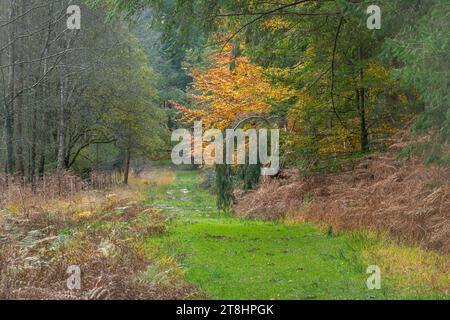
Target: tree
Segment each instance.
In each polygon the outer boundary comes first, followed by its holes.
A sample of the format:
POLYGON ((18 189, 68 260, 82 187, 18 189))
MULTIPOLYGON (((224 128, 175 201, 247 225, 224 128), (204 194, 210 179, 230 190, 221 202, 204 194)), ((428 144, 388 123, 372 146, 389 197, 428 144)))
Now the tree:
POLYGON ((192 102, 193 107, 186 107, 177 102, 173 102, 183 114, 183 119, 189 122, 202 121, 205 128, 214 128, 222 130, 232 127, 233 123, 250 115, 267 114, 271 111, 271 106, 289 98, 289 90, 280 86, 273 85, 263 68, 251 63, 247 57, 235 57, 232 52, 230 44, 224 51, 220 50, 211 55, 211 65, 205 68, 193 67, 191 74, 193 78, 192 93, 188 95, 192 102))
MULTIPOLYGON (((35 189, 37 176, 41 177, 47 172, 55 169, 60 171, 75 169, 82 175, 93 168, 95 161, 91 159, 92 146, 107 145, 113 148, 124 150, 122 136, 129 136, 128 140, 140 145, 149 145, 150 138, 155 147, 149 151, 159 152, 166 120, 162 112, 153 106, 160 103, 154 91, 155 86, 150 69, 137 41, 133 40, 132 32, 123 22, 117 20, 106 23, 106 13, 100 8, 93 8, 81 1, 82 30, 69 30, 66 24, 68 7, 73 1, 16 0, 0 2, 0 96, 3 139, 0 144, 0 160, 8 173, 27 177, 35 189), (132 123, 138 123, 138 117, 144 117, 141 125, 151 137, 136 139, 144 136, 143 128, 139 134, 119 133, 118 119, 122 117, 113 112, 109 113, 111 97, 119 92, 125 92, 120 98, 121 108, 131 115, 132 123), (125 85, 118 82, 121 78, 125 85)), ((142 148, 142 153, 148 152, 149 148, 142 148)), ((137 125, 129 125, 133 130, 137 125)))
POLYGON ((131 37, 126 40, 127 44, 117 51, 112 63, 115 67, 108 72, 103 73, 101 78, 97 78, 97 84, 90 87, 87 93, 94 98, 101 95, 100 104, 96 103, 92 105, 104 115, 101 120, 101 127, 106 131, 106 136, 110 136, 121 151, 124 161, 124 183, 127 184, 130 170, 130 161, 134 155, 148 157, 155 152, 163 152, 167 141, 166 124, 167 120, 163 110, 159 109, 159 100, 156 87, 156 75, 147 63, 147 58, 143 50, 137 48, 137 40, 131 37))
MULTIPOLYGON (((263 70, 267 81, 296 93, 270 110, 285 119, 287 131, 282 148, 289 163, 308 162, 308 170, 323 161, 339 161, 339 159, 384 149, 392 142, 392 136, 419 113, 416 128, 432 133, 435 142, 433 149, 441 149, 448 136, 447 94, 448 90, 448 39, 444 32, 432 32, 438 26, 445 26, 448 9, 444 0, 401 0, 395 1, 381 0, 376 3, 382 8, 381 30, 369 30, 366 24, 368 7, 374 3, 368 0, 313 1, 309 0, 270 2, 224 0, 166 1, 138 0, 129 1, 111 0, 107 2, 115 13, 125 13, 127 17, 139 15, 142 8, 150 8, 152 21, 163 30, 167 41, 188 53, 202 51, 198 56, 210 55, 213 61, 218 60, 208 48, 201 50, 195 48, 195 36, 229 52, 229 45, 237 39, 242 45, 240 58, 263 70), (218 40, 216 34, 226 34, 218 40)), ((187 120, 198 119, 224 127, 230 124, 237 113, 248 114, 244 107, 237 107, 243 100, 242 95, 253 96, 243 91, 238 98, 224 95, 227 91, 220 87, 226 84, 231 88, 241 79, 231 77, 217 67, 191 74, 197 87, 190 103, 183 102, 187 120)), ((224 64, 233 64, 233 60, 228 57, 224 64)))
POLYGON ((419 133, 430 132, 433 137, 431 143, 421 147, 426 149, 426 162, 440 162, 449 163, 449 156, 443 153, 445 143, 450 143, 450 109, 449 105, 450 71, 449 59, 450 55, 450 38, 447 31, 450 24, 449 19, 450 9, 447 0, 433 0, 426 3, 418 10, 419 18, 409 25, 405 27, 397 34, 386 42, 386 55, 395 60, 396 64, 393 73, 402 83, 406 87, 415 89, 424 107, 415 124, 415 128, 419 133))

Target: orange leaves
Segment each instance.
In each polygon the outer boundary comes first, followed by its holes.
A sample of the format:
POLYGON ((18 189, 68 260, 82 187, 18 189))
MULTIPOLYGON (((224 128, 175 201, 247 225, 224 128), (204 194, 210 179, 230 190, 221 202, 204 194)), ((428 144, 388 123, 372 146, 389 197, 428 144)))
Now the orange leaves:
POLYGON ((229 46, 225 52, 218 52, 213 55, 211 67, 202 69, 192 68, 191 75, 194 79, 192 88, 194 92, 189 95, 196 109, 188 108, 179 104, 173 103, 183 114, 183 119, 191 122, 195 120, 202 120, 205 128, 215 128, 222 129, 230 127, 237 120, 251 114, 267 113, 271 107, 270 103, 280 101, 287 98, 287 92, 273 86, 269 78, 265 76, 263 68, 252 63, 245 57, 233 57, 229 46))

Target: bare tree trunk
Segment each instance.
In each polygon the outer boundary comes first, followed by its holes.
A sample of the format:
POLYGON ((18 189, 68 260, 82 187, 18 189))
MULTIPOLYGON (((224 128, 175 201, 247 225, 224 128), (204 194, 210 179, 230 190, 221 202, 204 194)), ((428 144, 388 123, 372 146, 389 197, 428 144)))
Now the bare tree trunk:
MULTIPOLYGON (((15 160, 16 172, 20 174, 23 177, 25 173, 24 161, 23 156, 23 114, 24 98, 23 94, 24 84, 24 80, 25 74, 24 65, 23 63, 18 66, 18 71, 16 74, 16 80, 18 83, 16 90, 18 95, 14 102, 15 108, 14 107, 15 115, 15 160)), ((16 40, 20 46, 18 46, 19 51, 17 56, 19 61, 25 61, 25 56, 24 51, 25 49, 23 45, 23 39, 18 39, 20 40, 16 40)), ((22 0, 18 6, 19 8, 18 13, 19 17, 26 9, 24 0, 22 0)), ((21 32, 25 32, 26 28, 25 23, 23 18, 19 25, 23 26, 19 29, 21 32)))
MULTIPOLYGON (((39 149, 39 164, 38 173, 39 177, 43 177, 45 172, 46 155, 46 151, 47 141, 48 140, 46 131, 48 127, 47 107, 47 103, 45 101, 47 92, 46 88, 47 84, 44 82, 41 89, 43 100, 41 107, 42 109, 41 113, 40 126, 41 126, 39 136, 40 140, 39 149)), ((46 65, 44 62, 44 70, 46 70, 46 65)))
POLYGON ((62 71, 60 79, 60 103, 58 115, 59 120, 58 129, 58 142, 57 165, 57 170, 65 170, 65 130, 66 132, 65 123, 65 97, 66 77, 62 71))
MULTIPOLYGON (((361 151, 364 152, 369 151, 369 147, 368 132, 366 121, 365 93, 365 89, 362 84, 364 77, 364 70, 361 68, 359 72, 361 86, 358 91, 359 92, 358 96, 359 108, 358 106, 360 117, 360 131, 361 151)), ((359 48, 359 58, 361 62, 363 59, 363 50, 362 45, 359 48)))
POLYGON ((39 177, 43 177, 45 173, 45 164, 46 160, 45 155, 45 145, 46 147, 45 138, 40 144, 40 151, 39 166, 38 173, 39 177))
MULTIPOLYGON (((48 94, 47 89, 47 82, 43 81, 41 88, 41 94, 42 98, 41 109, 42 107, 41 115, 42 119, 41 121, 40 138, 40 147, 39 154, 40 152, 39 166, 38 173, 39 177, 43 177, 45 172, 45 163, 46 159, 45 158, 47 138, 47 134, 46 129, 48 126, 48 119, 47 115, 48 111, 47 109, 48 105, 46 101, 47 95, 48 94)), ((47 74, 48 68, 47 59, 44 59, 43 64, 43 75, 47 74)), ((49 38, 47 38, 47 42, 42 56, 46 57, 48 53, 48 42, 49 38)))
MULTIPOLYGON (((7 170, 10 174, 14 173, 14 123, 12 106, 13 104, 13 99, 15 95, 15 65, 16 61, 15 46, 15 23, 10 23, 8 30, 8 40, 10 44, 9 49, 9 68, 8 91, 8 95, 4 102, 5 106, 5 131, 6 135, 7 157, 7 170)), ((10 5, 9 20, 12 21, 16 18, 16 13, 13 2, 11 0, 10 5)))
POLYGON ((31 183, 33 192, 36 191, 36 169, 37 147, 37 113, 39 97, 39 92, 37 89, 35 92, 35 100, 33 104, 32 116, 31 123, 31 139, 30 162, 30 169, 29 180, 31 183))
POLYGON ((129 148, 127 148, 125 152, 125 160, 124 177, 124 184, 127 185, 128 185, 129 180, 130 164, 131 156, 131 152, 129 148))
MULTIPOLYGON (((23 94, 19 94, 15 101, 15 148, 15 158, 16 172, 23 176, 25 174, 23 154, 23 105, 24 99, 23 94)), ((17 90, 22 90, 24 85, 23 82, 24 69, 23 64, 19 66, 18 79, 19 84, 17 90)))

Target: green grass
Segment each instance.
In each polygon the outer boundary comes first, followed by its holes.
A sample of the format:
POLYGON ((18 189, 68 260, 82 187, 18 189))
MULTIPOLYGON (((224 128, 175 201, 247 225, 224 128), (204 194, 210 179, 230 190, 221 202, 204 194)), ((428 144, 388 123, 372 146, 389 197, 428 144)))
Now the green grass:
POLYGON ((418 295, 413 291, 390 284, 389 277, 383 277, 382 290, 368 290, 366 285, 368 264, 363 262, 360 252, 364 249, 380 245, 377 239, 362 235, 350 235, 331 236, 316 227, 307 224, 291 226, 279 223, 240 219, 222 214, 215 209, 215 197, 200 188, 197 181, 198 171, 177 171, 175 184, 168 186, 150 188, 148 202, 153 206, 162 210, 171 221, 169 229, 165 236, 148 239, 148 245, 156 247, 157 255, 168 255, 176 258, 179 264, 187 270, 186 275, 189 281, 196 284, 213 299, 389 299, 412 298, 435 298, 434 293, 428 296, 418 295))

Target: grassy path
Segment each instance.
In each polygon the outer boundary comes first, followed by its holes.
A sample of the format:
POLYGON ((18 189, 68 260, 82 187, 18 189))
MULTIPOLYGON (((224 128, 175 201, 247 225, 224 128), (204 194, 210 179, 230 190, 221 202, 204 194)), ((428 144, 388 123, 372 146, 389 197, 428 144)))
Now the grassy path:
POLYGON ((366 283, 368 262, 363 263, 358 250, 373 244, 367 238, 355 235, 331 236, 315 227, 308 225, 298 225, 290 226, 278 223, 244 220, 238 218, 222 216, 215 208, 215 198, 197 185, 198 172, 194 171, 176 171, 176 180, 169 185, 150 188, 148 201, 153 206, 160 209, 172 220, 167 234, 159 238, 148 239, 149 245, 156 246, 161 254, 173 256, 187 271, 188 280, 196 284, 213 299, 356 299, 414 298, 407 292, 400 293, 390 289, 388 281, 383 281, 383 290, 368 290, 366 283))

